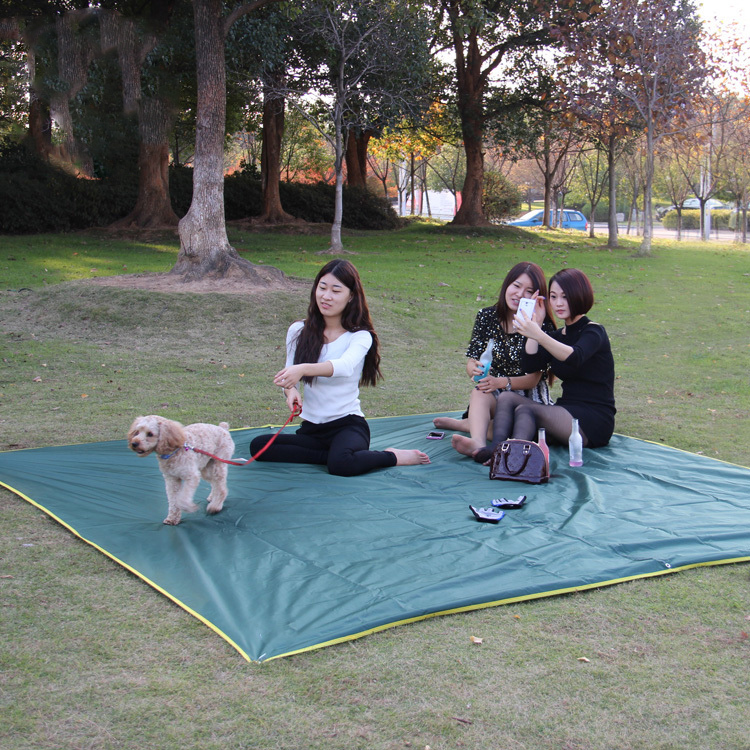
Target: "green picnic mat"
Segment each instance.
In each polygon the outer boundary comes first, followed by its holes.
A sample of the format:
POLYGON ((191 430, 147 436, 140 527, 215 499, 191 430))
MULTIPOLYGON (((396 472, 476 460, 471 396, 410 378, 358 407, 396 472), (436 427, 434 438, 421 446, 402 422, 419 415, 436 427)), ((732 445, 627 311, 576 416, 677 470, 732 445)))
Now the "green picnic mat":
MULTIPOLYGON (((163 526, 167 503, 156 457, 139 458, 127 448, 126 440, 0 453, 0 483, 51 515, 77 536, 132 571, 216 631, 249 660, 261 661, 328 645, 426 617, 596 587, 636 578, 663 574, 698 565, 750 560, 750 469, 616 434, 607 448, 584 451, 584 466, 574 469, 567 465, 567 450, 551 448, 551 482, 538 486, 488 480, 488 469, 456 454, 450 446, 449 433, 443 441, 426 440, 433 414, 370 420, 373 448, 410 447, 423 449, 433 458, 429 466, 396 467, 353 478, 334 477, 318 466, 253 463, 243 467, 229 467, 229 495, 223 511, 212 518, 201 511, 185 515, 178 527, 163 526), (468 505, 489 505, 493 497, 528 495, 524 508, 508 511, 499 525, 476 522, 468 505)), ((238 456, 247 456, 249 439, 268 428, 233 431, 238 456)), ((195 499, 204 506, 209 486, 202 482, 195 499)))

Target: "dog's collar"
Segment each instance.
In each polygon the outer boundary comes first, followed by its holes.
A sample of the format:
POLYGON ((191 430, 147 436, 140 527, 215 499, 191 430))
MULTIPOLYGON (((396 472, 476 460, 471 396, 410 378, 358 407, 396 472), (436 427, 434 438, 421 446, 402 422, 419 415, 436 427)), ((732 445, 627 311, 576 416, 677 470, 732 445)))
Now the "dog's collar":
POLYGON ((172 453, 166 454, 158 454, 159 459, 163 460, 167 460, 176 455, 179 451, 184 449, 186 451, 193 450, 192 446, 191 446, 186 443, 184 445, 176 449, 172 453))

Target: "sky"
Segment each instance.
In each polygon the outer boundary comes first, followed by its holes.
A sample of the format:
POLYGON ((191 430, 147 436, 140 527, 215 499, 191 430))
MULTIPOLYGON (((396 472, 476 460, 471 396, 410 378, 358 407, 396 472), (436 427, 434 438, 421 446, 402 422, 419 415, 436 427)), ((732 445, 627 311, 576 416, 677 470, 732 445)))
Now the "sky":
POLYGON ((750 5, 747 0, 698 0, 696 3, 701 17, 708 22, 723 22, 723 23, 735 21, 739 23, 741 27, 750 40, 750 5))

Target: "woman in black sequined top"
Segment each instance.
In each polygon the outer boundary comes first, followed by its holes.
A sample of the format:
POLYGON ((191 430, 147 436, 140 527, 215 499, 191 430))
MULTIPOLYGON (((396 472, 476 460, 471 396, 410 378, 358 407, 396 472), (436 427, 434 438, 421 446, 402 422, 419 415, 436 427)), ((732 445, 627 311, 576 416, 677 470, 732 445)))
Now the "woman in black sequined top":
MULTIPOLYGON (((541 371, 526 373, 521 365, 525 338, 513 331, 512 323, 521 298, 531 298, 535 291, 542 298, 546 297, 546 283, 542 269, 536 264, 526 262, 515 265, 506 276, 496 305, 480 310, 476 318, 467 352, 467 374, 473 378, 482 374, 483 370, 479 360, 489 341, 493 339, 493 355, 489 375, 479 379, 471 393, 467 419, 457 420, 443 417, 435 420, 435 426, 445 429, 468 430, 470 436, 454 435, 451 444, 459 453, 474 457, 487 446, 488 427, 493 417, 498 394, 503 391, 513 391, 544 404, 550 403, 547 382, 541 371)), ((550 313, 543 325, 549 331, 555 330, 550 313)))

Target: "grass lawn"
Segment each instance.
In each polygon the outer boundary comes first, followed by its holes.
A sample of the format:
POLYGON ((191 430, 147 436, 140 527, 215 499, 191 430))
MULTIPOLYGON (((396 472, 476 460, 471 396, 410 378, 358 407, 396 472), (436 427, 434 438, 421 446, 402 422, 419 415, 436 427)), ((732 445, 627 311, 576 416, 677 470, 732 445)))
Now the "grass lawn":
MULTIPOLYGON (((327 649, 258 665, 245 663, 221 637, 9 491, 0 490, 0 747, 23 749, 325 749, 630 750, 750 750, 750 710, 747 699, 750 660, 750 568, 746 565, 703 568, 590 592, 428 620, 327 649)), ((616 361, 617 431, 750 467, 750 250, 741 246, 655 241, 652 258, 634 257, 637 241, 625 239, 613 253, 579 233, 511 230, 461 231, 418 223, 395 233, 348 233, 344 239, 363 280, 382 345, 384 382, 362 393, 367 416, 453 411, 468 403, 464 353, 477 308, 493 304, 507 269, 524 258, 539 263, 549 275, 563 266, 580 267, 590 276, 598 299, 590 317, 607 327, 616 361)), ((326 236, 231 231, 232 242, 250 260, 275 266, 300 283, 298 290, 237 295, 169 294, 91 285, 90 277, 169 270, 179 247, 171 234, 136 240, 97 233, 0 238, 0 450, 121 439, 136 413, 160 413, 184 422, 226 420, 234 427, 283 423, 287 410, 270 378, 282 366, 285 328, 305 313, 310 281, 325 260, 326 236)))

